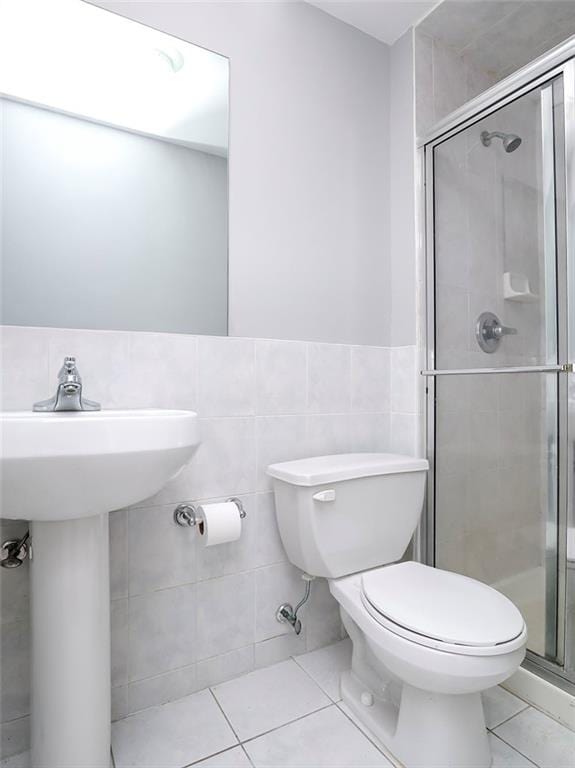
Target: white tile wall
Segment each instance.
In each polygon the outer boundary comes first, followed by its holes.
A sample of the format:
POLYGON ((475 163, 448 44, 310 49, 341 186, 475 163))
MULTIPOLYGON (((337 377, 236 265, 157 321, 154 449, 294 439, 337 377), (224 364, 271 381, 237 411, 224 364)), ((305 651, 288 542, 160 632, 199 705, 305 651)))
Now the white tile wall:
POLYGON ((311 413, 349 413, 351 396, 351 362, 350 347, 342 345, 311 343, 308 348, 308 391, 307 410, 311 413))
MULTIPOLYGON (((34 401, 52 395, 56 373, 65 354, 76 354, 87 396, 102 402, 104 407, 175 407, 196 409, 200 416, 201 444, 188 467, 153 498, 110 515, 113 660, 113 709, 115 718, 178 698, 338 640, 342 636, 338 608, 322 579, 314 583, 311 599, 302 614, 304 629, 299 637, 275 619, 275 610, 282 601, 297 602, 305 589, 298 570, 288 563, 276 525, 273 491, 265 470, 268 463, 322 453, 358 451, 417 450, 420 419, 416 393, 418 379, 415 346, 395 349, 267 340, 4 327, 2 331, 2 409, 29 409, 34 401), (240 495, 248 513, 239 542, 208 549, 200 545, 193 531, 176 527, 171 519, 175 503, 226 499, 240 495)), ((3 756, 21 751, 26 745, 28 703, 27 598, 27 567, 7 574, 1 571, 3 656, 2 705, 3 756)), ((2 531, 23 529, 23 524, 1 521, 2 531)))
POLYGON ((224 337, 199 337, 198 342, 198 359, 199 387, 198 409, 201 416, 236 416, 253 415, 255 411, 255 341, 246 339, 232 339, 224 337))
POLYGON ((307 405, 307 350, 305 345, 297 342, 266 340, 260 340, 256 346, 256 375, 257 415, 275 414, 279 415, 305 413, 307 405))

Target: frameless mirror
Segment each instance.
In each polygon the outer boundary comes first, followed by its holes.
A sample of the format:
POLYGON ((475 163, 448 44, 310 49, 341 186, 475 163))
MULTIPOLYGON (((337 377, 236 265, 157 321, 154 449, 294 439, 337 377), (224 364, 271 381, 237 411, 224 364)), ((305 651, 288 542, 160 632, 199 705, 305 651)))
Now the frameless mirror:
POLYGON ((228 59, 79 0, 48 3, 35 0, 7 0, 0 30, 0 102, 2 162, 2 230, 1 319, 4 324, 226 335, 228 323, 228 59))

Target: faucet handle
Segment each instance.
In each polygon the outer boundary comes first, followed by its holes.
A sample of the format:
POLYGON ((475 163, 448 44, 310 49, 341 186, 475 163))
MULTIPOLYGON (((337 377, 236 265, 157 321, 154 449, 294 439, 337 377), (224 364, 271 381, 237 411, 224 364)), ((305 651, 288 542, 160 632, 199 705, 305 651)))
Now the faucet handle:
POLYGON ((494 327, 492 332, 495 337, 500 338, 506 335, 517 335, 518 332, 516 328, 512 327, 502 326, 504 325, 499 325, 494 327))
POLYGON ((64 359, 63 364, 58 374, 58 378, 60 382, 65 382, 71 380, 78 383, 81 383, 81 378, 76 365, 76 358, 72 356, 66 356, 64 359))

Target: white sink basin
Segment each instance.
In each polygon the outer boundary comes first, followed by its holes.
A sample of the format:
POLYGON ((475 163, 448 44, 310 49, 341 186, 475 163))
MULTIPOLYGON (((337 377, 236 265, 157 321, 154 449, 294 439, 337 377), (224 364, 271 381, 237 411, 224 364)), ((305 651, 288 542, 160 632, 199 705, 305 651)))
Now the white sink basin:
POLYGON ((197 414, 191 411, 167 410, 105 410, 96 412, 57 412, 53 413, 5 412, 0 414, 0 459, 1 497, 0 517, 36 521, 55 521, 92 516, 124 507, 153 495, 188 462, 198 443, 197 414))

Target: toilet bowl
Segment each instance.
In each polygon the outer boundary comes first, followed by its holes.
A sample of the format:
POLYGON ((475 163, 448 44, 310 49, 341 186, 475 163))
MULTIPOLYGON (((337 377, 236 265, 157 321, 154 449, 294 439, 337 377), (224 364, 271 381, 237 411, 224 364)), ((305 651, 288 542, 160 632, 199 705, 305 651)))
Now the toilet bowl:
POLYGON ((329 581, 330 590, 340 605, 342 620, 353 642, 352 668, 342 678, 342 697, 357 717, 367 725, 386 750, 406 766, 465 768, 489 766, 491 761, 480 693, 506 679, 516 670, 525 655, 526 637, 525 623, 516 607, 498 592, 471 579, 411 562, 405 562, 329 581), (375 606, 364 583, 378 576, 380 591, 375 606), (400 683, 400 701, 396 703, 386 688, 395 681, 400 683), (401 624, 396 616, 398 607, 403 608, 401 624))
POLYGON ((273 479, 279 531, 290 561, 311 575, 326 577, 353 645, 351 668, 341 676, 342 700, 391 757, 408 768, 490 768, 491 758, 480 693, 506 679, 518 668, 525 654, 527 636, 525 623, 519 611, 506 597, 490 587, 467 577, 410 561, 400 562, 416 527, 422 508, 427 461, 393 454, 346 454, 280 463, 267 468, 273 479))

